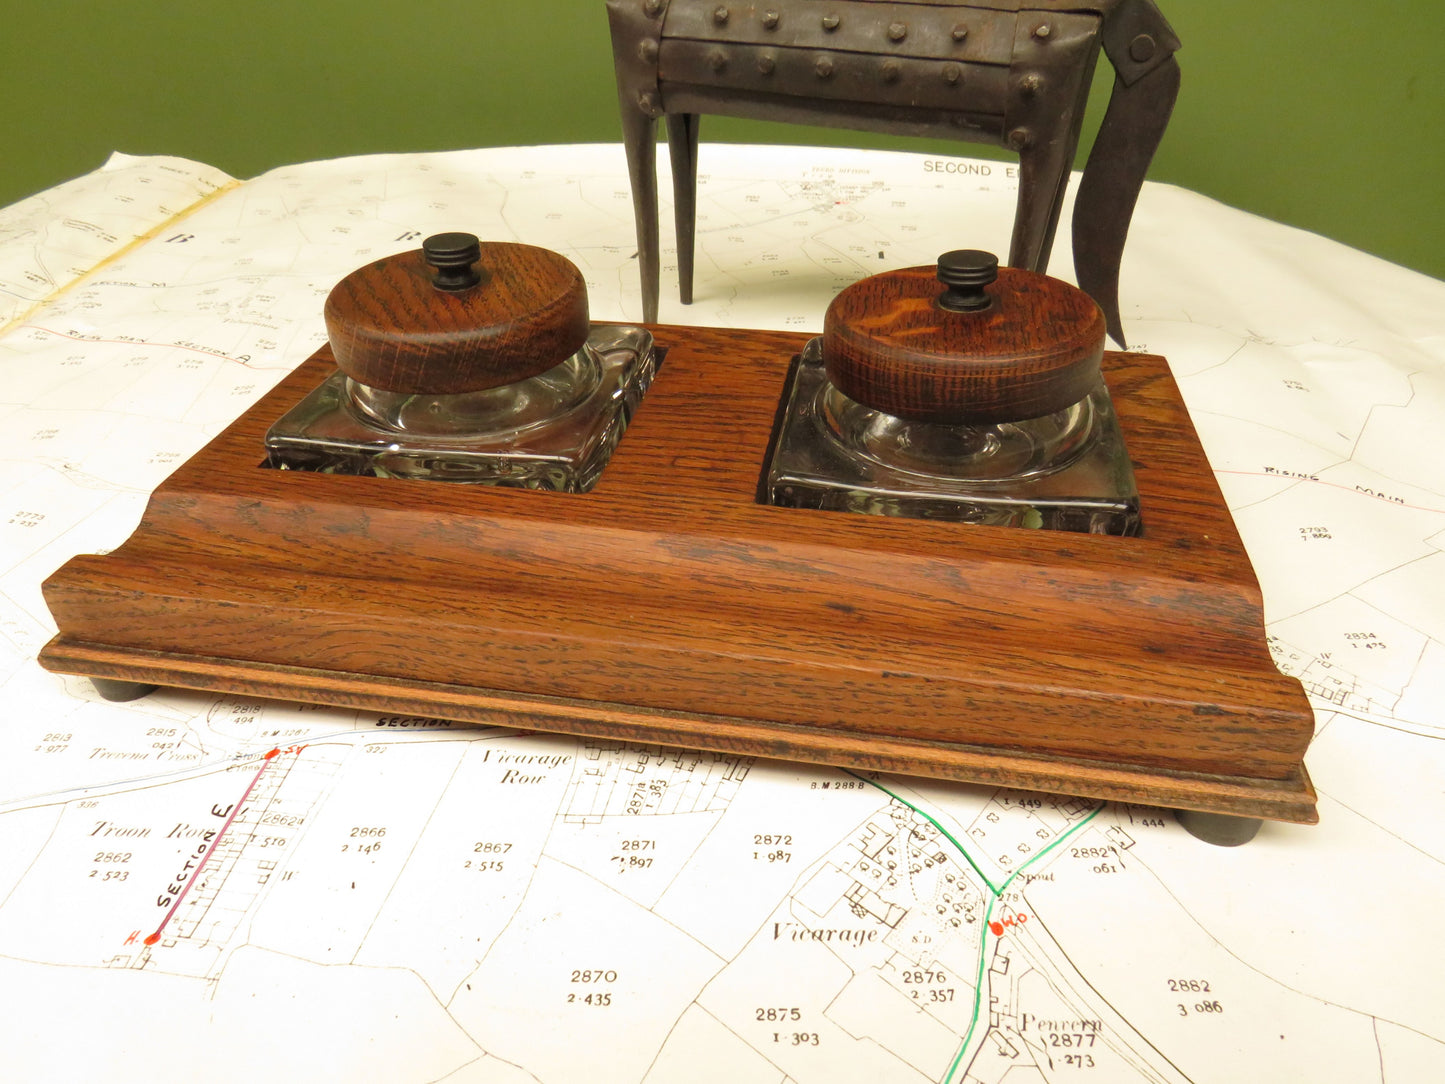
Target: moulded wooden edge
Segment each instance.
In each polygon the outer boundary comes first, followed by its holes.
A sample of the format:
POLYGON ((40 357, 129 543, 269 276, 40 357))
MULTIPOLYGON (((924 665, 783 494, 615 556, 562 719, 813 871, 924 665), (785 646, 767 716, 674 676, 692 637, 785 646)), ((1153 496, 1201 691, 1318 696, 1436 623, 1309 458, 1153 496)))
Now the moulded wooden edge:
POLYGON ((1316 795, 1303 764, 1286 779, 1277 781, 1156 769, 1043 755, 1005 752, 967 745, 843 733, 722 716, 663 711, 537 695, 493 691, 433 682, 379 678, 364 674, 158 652, 133 651, 70 641, 58 635, 43 648, 38 659, 45 668, 65 673, 199 690, 379 711, 429 715, 467 723, 505 726, 613 740, 636 741, 942 779, 1304 824, 1317 824, 1316 795))

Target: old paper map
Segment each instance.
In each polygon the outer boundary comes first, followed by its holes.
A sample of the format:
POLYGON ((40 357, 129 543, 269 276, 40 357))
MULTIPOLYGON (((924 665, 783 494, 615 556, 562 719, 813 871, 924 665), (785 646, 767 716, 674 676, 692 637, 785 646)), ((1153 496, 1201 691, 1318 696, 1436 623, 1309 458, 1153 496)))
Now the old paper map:
MULTIPOLYGON (((1437 1082, 1445 1070, 1445 830, 1445 285, 1167 186, 1145 186, 1120 290, 1131 345, 1169 356, 1262 582, 1276 662, 1307 684, 1319 722, 1307 763, 1321 797, 1318 827, 1267 825, 1248 847, 1208 848, 1163 810, 389 716, 164 690, 125 705, 102 702, 85 681, 43 673, 33 658, 53 630, 38 584, 74 553, 111 549, 128 535, 155 485, 324 340, 320 305, 333 282, 357 266, 449 228, 561 250, 583 269, 595 318, 640 317, 631 204, 620 147, 595 146, 372 157, 283 168, 241 184, 194 162, 131 158, 0 213, 0 706, 0 1076, 12 1081, 322 1080, 496 1084, 606 1082, 1096 1084, 1315 1081, 1437 1082)), ((963 246, 1006 252, 1016 183, 1008 165, 956 157, 703 145, 696 303, 683 308, 664 269, 663 322, 818 330, 829 298, 849 281, 963 246)), ((1068 278, 1071 259, 1061 239, 1052 271, 1068 278)))

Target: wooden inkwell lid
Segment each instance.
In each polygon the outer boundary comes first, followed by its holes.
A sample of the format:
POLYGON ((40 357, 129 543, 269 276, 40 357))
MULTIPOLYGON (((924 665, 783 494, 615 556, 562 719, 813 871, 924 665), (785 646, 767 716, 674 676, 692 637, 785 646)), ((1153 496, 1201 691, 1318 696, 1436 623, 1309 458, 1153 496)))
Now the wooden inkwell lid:
POLYGON ((871 276, 841 291, 825 315, 822 351, 828 378, 847 396, 874 409, 909 420, 951 424, 988 424, 1040 417, 1066 408, 1084 398, 1098 381, 1105 337, 1104 315, 1088 295, 1066 283, 1034 272, 999 266, 994 255, 976 250, 955 250, 941 256, 936 267, 913 267, 871 276))
POLYGON ((426 238, 422 248, 386 257, 349 274, 331 290, 324 307, 325 324, 338 368, 356 381, 383 391, 440 394, 473 392, 516 382, 547 371, 581 349, 590 327, 584 278, 574 264, 559 254, 538 247, 504 242, 483 242, 469 233, 443 233, 426 238))

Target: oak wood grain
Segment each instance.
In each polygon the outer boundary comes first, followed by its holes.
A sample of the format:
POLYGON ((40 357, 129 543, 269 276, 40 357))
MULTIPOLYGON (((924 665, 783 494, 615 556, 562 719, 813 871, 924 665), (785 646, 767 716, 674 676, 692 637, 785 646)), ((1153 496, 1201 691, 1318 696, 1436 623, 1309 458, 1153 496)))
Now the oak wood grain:
POLYGON ((494 691, 447 684, 289 666, 127 650, 68 643, 55 646, 50 656, 66 673, 141 676, 156 684, 277 699, 296 700, 398 714, 423 713, 477 725, 505 726, 613 740, 637 741, 957 781, 1310 824, 1318 822, 1315 791, 1303 766, 1281 781, 1146 768, 1121 762, 1073 761, 937 740, 912 740, 891 735, 850 736, 811 726, 795 726, 695 713, 653 711, 635 706, 494 691))
POLYGON ((543 373, 580 349, 589 328, 585 284, 579 270, 564 257, 540 247, 500 242, 481 243, 480 282, 470 289, 454 292, 438 289, 420 249, 380 259, 349 274, 330 291, 323 312, 335 363, 343 372, 364 384, 387 391, 447 394, 484 390, 543 373))
POLYGON ((1145 532, 1133 539, 765 507, 754 499, 783 378, 803 335, 653 327, 667 359, 594 491, 568 494, 260 469, 264 430, 332 369, 325 348, 159 487, 133 537, 111 554, 74 558, 44 585, 60 633, 41 655, 45 666, 106 676, 338 703, 390 704, 450 718, 518 719, 516 724, 1016 785, 1291 820, 1311 820, 1314 800, 1301 764, 1314 724, 1300 684, 1277 673, 1266 647, 1257 582, 1164 361, 1144 355, 1107 354, 1103 368, 1135 465, 1145 532))
POLYGON ((1097 379, 1105 338, 1104 316, 1090 297, 1066 283, 1031 272, 999 267, 997 281, 983 290, 993 303, 979 312, 953 312, 937 303, 944 289, 930 265, 873 275, 842 290, 824 316, 823 359, 830 380, 849 397, 886 413, 915 420, 956 424, 1006 422, 1039 417, 1068 407, 1085 397, 1097 379))

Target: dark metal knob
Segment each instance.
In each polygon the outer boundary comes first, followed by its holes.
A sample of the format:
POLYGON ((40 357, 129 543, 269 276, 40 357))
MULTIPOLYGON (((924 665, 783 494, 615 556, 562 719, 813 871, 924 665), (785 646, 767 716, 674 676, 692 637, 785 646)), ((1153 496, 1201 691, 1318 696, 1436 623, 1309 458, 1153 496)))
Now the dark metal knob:
POLYGON ((975 312, 990 308, 993 300, 984 289, 998 278, 998 260, 994 254, 979 250, 954 250, 939 256, 937 264, 937 279, 948 287, 938 298, 939 307, 956 312, 975 312))
POLYGON ((435 287, 444 291, 455 292, 465 290, 475 286, 481 281, 481 276, 475 267, 481 257, 479 237, 463 232, 449 232, 430 236, 424 240, 422 248, 424 260, 437 271, 431 282, 435 287))

